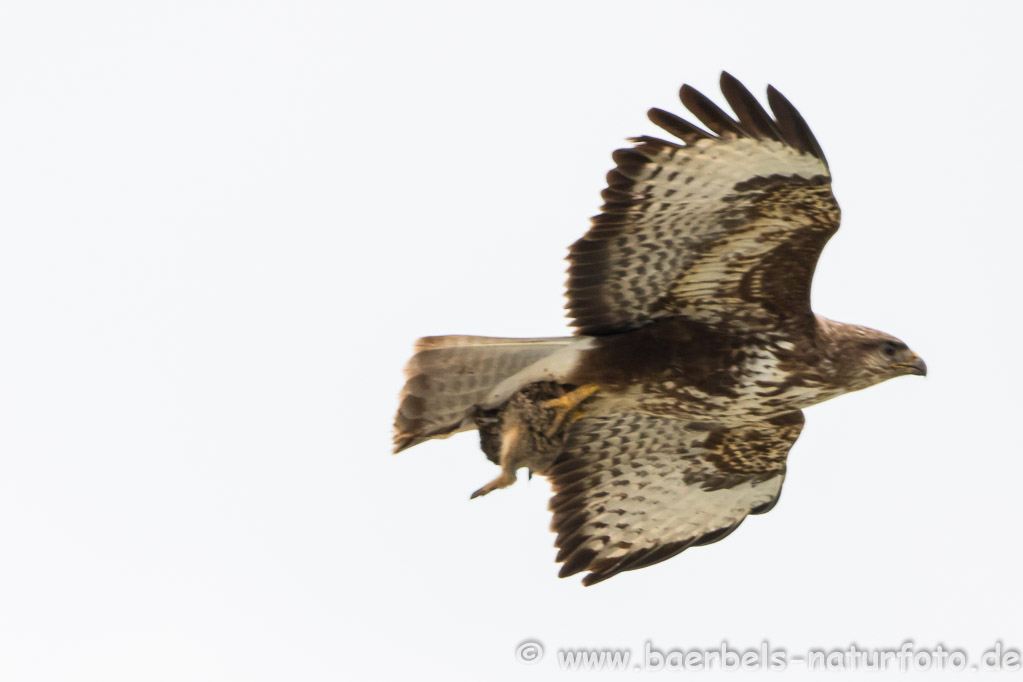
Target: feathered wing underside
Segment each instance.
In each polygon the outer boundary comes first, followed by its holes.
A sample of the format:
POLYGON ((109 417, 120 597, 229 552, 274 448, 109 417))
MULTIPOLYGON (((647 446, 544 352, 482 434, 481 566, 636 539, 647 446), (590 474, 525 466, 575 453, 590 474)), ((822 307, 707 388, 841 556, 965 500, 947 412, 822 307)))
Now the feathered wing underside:
POLYGON ((635 328, 657 318, 681 316, 711 325, 757 329, 774 326, 789 318, 810 318, 810 283, 820 251, 839 225, 839 209, 831 190, 828 166, 813 135, 797 111, 772 87, 767 92, 774 117, 733 77, 723 73, 721 87, 737 117, 737 121, 689 86, 682 87, 681 100, 711 132, 656 108, 649 112, 651 120, 686 143, 680 144, 649 137, 636 138, 634 148, 615 151, 616 168, 609 173, 601 214, 595 217, 591 229, 570 248, 567 290, 569 315, 580 334, 598 335, 635 328))
POLYGON ((581 419, 573 425, 562 453, 548 474, 555 493, 550 503, 562 577, 589 570, 583 582, 588 585, 605 580, 621 572, 641 568, 674 556, 687 548, 718 541, 733 531, 747 515, 767 512, 777 500, 784 479, 786 455, 802 429, 804 415, 797 411, 769 421, 729 428, 631 412, 581 419))

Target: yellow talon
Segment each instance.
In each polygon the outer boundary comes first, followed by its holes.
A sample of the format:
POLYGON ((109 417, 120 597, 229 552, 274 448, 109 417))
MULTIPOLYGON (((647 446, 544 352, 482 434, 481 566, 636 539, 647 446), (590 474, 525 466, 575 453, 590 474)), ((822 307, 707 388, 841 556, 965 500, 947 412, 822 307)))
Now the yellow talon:
MULTIPOLYGON (((546 409, 554 409, 556 413, 552 424, 547 431, 547 436, 553 436, 571 413, 584 401, 599 390, 599 386, 592 384, 586 384, 558 398, 545 401, 540 405, 546 409)), ((581 416, 579 413, 572 415, 569 425, 581 416)))

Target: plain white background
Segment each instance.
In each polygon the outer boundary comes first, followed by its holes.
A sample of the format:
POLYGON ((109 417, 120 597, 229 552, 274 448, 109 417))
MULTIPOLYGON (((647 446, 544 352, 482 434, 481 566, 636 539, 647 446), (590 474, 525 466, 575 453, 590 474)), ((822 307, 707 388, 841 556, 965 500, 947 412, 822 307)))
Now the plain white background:
POLYGON ((105 680, 542 679, 559 675, 552 654, 558 647, 672 647, 772 645, 789 649, 946 644, 977 655, 997 640, 1023 644, 1020 535, 1020 251, 1019 18, 1007 4, 825 3, 360 3, 266 2, 5 3, 0 18, 0 680, 105 680), (809 409, 778 508, 751 520, 726 541, 589 589, 556 577, 544 481, 538 478, 471 503, 467 496, 495 474, 470 433, 390 457, 390 426, 407 354, 418 335, 451 333, 534 336, 563 335, 563 255, 596 211, 611 153, 629 136, 657 131, 644 117, 651 105, 680 112, 676 91, 686 81, 716 98, 719 70, 728 69, 759 95, 771 81, 801 109, 829 156, 844 222, 819 265, 813 296, 818 313, 895 333, 926 357, 932 376, 901 379, 809 409), (515 645, 529 638, 544 642, 549 658, 530 668, 514 661, 515 645))

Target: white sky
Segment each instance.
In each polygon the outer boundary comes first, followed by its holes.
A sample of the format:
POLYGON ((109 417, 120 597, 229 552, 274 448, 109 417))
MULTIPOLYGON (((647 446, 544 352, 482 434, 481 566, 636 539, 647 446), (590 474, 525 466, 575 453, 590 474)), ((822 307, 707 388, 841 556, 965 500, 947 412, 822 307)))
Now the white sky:
POLYGON ((1007 2, 976 10, 931 3, 847 3, 845 12, 821 3, 494 3, 260 2, 6 3, 0 7, 0 465, 0 680, 130 680, 545 679, 559 676, 552 652, 559 647, 680 647, 771 644, 796 653, 810 647, 930 645, 940 642, 977 655, 997 640, 1023 645, 1020 534, 1020 251, 1019 18, 1007 2), (845 220, 818 267, 813 304, 822 315, 881 328, 904 339, 927 359, 931 377, 905 378, 810 409, 778 507, 724 541, 590 589, 557 577, 542 478, 469 502, 469 494, 496 474, 470 433, 389 456, 390 427, 407 353, 418 335, 449 333, 542 336, 563 334, 564 249, 587 228, 615 150, 627 136, 655 132, 644 113, 652 105, 682 113, 676 89, 687 81, 713 97, 723 67, 760 95, 771 81, 802 110, 829 158, 845 220), (514 647, 527 638, 543 641, 549 658, 530 668, 514 661, 514 647))

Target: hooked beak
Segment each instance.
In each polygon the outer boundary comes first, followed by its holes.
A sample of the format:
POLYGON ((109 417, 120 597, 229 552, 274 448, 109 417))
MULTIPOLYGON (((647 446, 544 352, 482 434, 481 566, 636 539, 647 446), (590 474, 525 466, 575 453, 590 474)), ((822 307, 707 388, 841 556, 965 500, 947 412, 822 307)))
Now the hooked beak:
POLYGON ((909 374, 924 376, 927 374, 927 366, 923 359, 919 357, 916 353, 912 353, 912 360, 908 362, 894 363, 891 366, 908 370, 909 374))

